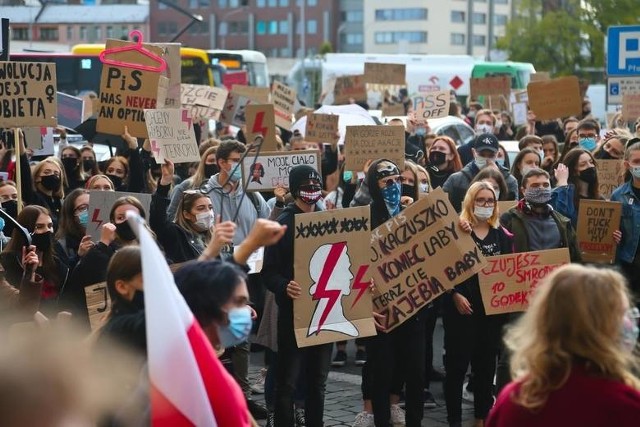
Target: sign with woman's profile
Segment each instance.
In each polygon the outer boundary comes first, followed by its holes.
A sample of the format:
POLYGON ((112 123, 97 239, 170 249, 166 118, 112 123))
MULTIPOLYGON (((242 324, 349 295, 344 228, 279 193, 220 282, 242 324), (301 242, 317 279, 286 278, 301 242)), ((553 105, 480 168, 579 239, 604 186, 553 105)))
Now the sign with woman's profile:
POLYGON ((369 286, 369 250, 368 243, 371 235, 370 210, 369 206, 295 215, 294 269, 295 280, 302 289, 302 296, 294 301, 294 327, 298 347, 303 347, 338 341, 375 335, 376 331, 372 316, 372 304, 369 286))

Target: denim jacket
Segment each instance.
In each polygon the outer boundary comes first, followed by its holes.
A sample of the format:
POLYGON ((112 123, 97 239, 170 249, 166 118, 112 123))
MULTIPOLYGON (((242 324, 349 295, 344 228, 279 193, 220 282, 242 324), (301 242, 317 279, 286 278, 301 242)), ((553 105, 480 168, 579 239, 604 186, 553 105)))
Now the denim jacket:
POLYGON ((574 202, 575 188, 574 184, 568 184, 568 185, 556 187, 552 191, 552 196, 549 203, 557 212, 570 219, 573 226, 576 227, 577 225, 578 209, 574 202))
POLYGON ((617 253, 617 260, 629 263, 633 262, 638 248, 638 244, 640 240, 640 201, 636 197, 631 186, 631 181, 628 181, 615 190, 611 197, 611 201, 622 202, 622 212, 621 225, 622 239, 619 245, 617 253))

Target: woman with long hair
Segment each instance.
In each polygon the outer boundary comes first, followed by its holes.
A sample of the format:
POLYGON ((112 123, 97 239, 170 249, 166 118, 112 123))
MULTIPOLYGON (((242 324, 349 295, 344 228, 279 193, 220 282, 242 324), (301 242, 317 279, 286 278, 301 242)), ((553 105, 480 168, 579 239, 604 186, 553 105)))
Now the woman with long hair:
MULTIPOLYGON (((54 230, 56 230, 58 225, 59 216, 64 196, 64 189, 66 185, 65 174, 61 163, 59 159, 55 157, 48 157, 37 164, 33 169, 32 175, 27 182, 22 181, 22 186, 25 203, 30 204, 44 206, 49 210, 53 224, 54 230), (29 187, 33 181, 35 191, 29 187)), ((24 180, 24 172, 22 175, 24 180)))
POLYGON ((55 250, 58 257, 64 261, 67 266, 72 270, 80 259, 92 248, 94 244, 91 240, 91 236, 86 235, 86 229, 89 219, 89 191, 78 188, 69 193, 65 199, 62 206, 59 225, 56 235, 55 250))
POLYGON ((68 145, 63 148, 62 149, 60 154, 66 178, 66 182, 65 191, 71 191, 77 188, 83 187, 86 181, 86 177, 83 171, 81 159, 81 151, 76 146, 68 145))
POLYGON ((201 159, 194 175, 174 187, 171 193, 171 201, 167 209, 167 216, 173 219, 178 211, 178 205, 181 201, 183 192, 189 190, 198 190, 208 181, 210 177, 218 173, 219 169, 216 160, 217 145, 209 148, 201 155, 201 159))
POLYGON ((86 176, 90 177, 96 175, 100 174, 100 169, 99 169, 95 151, 90 145, 84 145, 80 150, 81 154, 82 170, 86 176))
MULTIPOLYGON (((444 388, 447 411, 447 419, 450 426, 461 426, 462 416, 462 396, 464 379, 470 363, 473 369, 474 406, 475 426, 482 426, 493 403, 492 389, 496 366, 496 361, 500 346, 501 332, 505 316, 487 315, 485 311, 479 285, 477 274, 455 287, 443 297, 443 324, 445 332, 444 340, 446 355, 444 388)), ((513 253, 513 236, 500 226, 496 195, 493 188, 489 183, 480 181, 470 185, 463 202, 460 220, 471 226, 471 235, 483 256, 493 256, 513 253)))
POLYGON ((638 331, 638 310, 633 308, 624 278, 613 270, 569 264, 556 270, 538 286, 528 309, 506 336, 506 343, 513 353, 511 365, 516 379, 501 392, 486 424, 487 427, 516 426, 520 427, 573 425, 584 427, 607 426, 626 427, 637 426, 640 412, 640 382, 631 370, 637 361, 632 352, 637 345, 638 331))
POLYGON ((548 172, 548 173, 552 174, 553 168, 557 163, 560 155, 558 141, 554 135, 544 135, 540 138, 542 139, 543 157, 541 164, 541 168, 548 172))
POLYGON ((487 182, 491 185, 494 191, 497 201, 501 201, 516 200, 515 197, 509 197, 514 195, 510 195, 508 191, 507 185, 503 174, 498 170, 494 168, 484 168, 475 176, 471 183, 480 182, 482 181, 487 182))
POLYGON ((430 176, 430 180, 433 188, 441 187, 450 175, 461 170, 463 166, 454 141, 450 137, 444 136, 438 136, 434 141, 429 152, 427 170, 430 176))
POLYGON ((558 160, 558 162, 563 162, 565 157, 569 151, 579 146, 578 139, 577 128, 572 129, 566 134, 562 151, 558 160))
POLYGON ((98 175, 94 175, 87 180, 85 187, 88 190, 111 191, 115 191, 115 187, 114 184, 108 176, 100 174, 96 174, 98 175))
POLYGON ((517 154, 514 160, 513 164, 511 168, 511 173, 518 182, 518 188, 521 188, 522 178, 528 170, 540 167, 541 158, 538 152, 532 148, 524 148, 517 154))

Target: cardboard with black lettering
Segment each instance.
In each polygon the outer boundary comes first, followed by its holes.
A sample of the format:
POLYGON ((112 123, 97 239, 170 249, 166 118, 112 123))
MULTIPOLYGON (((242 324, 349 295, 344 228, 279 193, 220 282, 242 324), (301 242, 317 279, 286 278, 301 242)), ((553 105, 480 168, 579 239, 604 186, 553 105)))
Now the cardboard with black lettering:
POLYGON ((184 109, 145 109, 144 113, 148 134, 152 154, 158 164, 164 164, 165 160, 169 160, 176 164, 198 162, 200 161, 200 156, 193 126, 193 121, 188 110, 184 109))
POLYGON ((470 79, 470 89, 472 98, 476 99, 480 96, 489 96, 493 95, 500 96, 500 95, 505 96, 507 100, 510 99, 511 85, 511 78, 508 76, 497 76, 495 77, 473 78, 470 79))
POLYGON ((257 136, 263 136, 261 151, 274 151, 278 149, 277 145, 275 124, 276 126, 275 109, 273 104, 250 104, 245 107, 246 127, 246 138, 249 143, 253 143, 257 136))
POLYGON ((364 67, 364 81, 367 83, 378 84, 401 85, 406 85, 406 64, 380 63, 375 63, 365 62, 364 67))
POLYGON ((381 113, 382 117, 390 117, 405 116, 405 108, 404 104, 400 103, 392 103, 384 102, 382 106, 381 113))
POLYGON ((89 221, 86 228, 86 234, 91 236, 91 240, 95 242, 99 242, 101 235, 102 225, 111 221, 109 215, 112 208, 117 199, 127 196, 135 197, 142 205, 148 215, 151 199, 151 194, 145 193, 138 193, 111 191, 90 190, 89 217, 89 221))
POLYGON ((621 202, 611 202, 599 200, 594 200, 584 199, 580 201, 576 233, 578 246, 582 257, 583 262, 613 264, 615 261, 617 246, 613 236, 614 231, 619 230, 620 226, 622 207, 621 202))
POLYGON ((181 84, 181 107, 190 111, 193 120, 205 120, 210 119, 217 120, 220 114, 223 109, 229 92, 224 88, 204 85, 181 84))
POLYGON ((374 310, 384 316, 384 326, 387 331, 394 329, 413 316, 421 309, 448 290, 479 272, 487 262, 470 235, 459 227, 459 217, 451 205, 446 194, 441 188, 437 188, 424 197, 415 202, 390 220, 376 228, 371 235, 371 257, 372 275, 376 290, 373 300, 374 310))
POLYGON ((501 314, 526 311, 530 300, 538 285, 556 269, 571 262, 568 248, 555 249, 486 257, 487 263, 478 276, 481 294, 485 311, 487 315, 501 314))
POLYGON ((404 167, 405 151, 404 153, 405 141, 405 131, 403 126, 379 126, 365 125, 363 126, 347 126, 345 138, 345 170, 358 171, 362 170, 365 164, 369 160, 373 160, 384 158, 392 160, 402 171, 404 167))
POLYGON ((56 65, 51 63, 6 61, 0 63, 0 127, 5 128, 23 127, 56 126, 57 122, 56 65))
POLYGON ((98 330, 106 321, 111 309, 111 301, 106 282, 102 282, 84 287, 84 291, 91 330, 94 331, 98 330))
POLYGON ((435 92, 425 93, 414 97, 415 106, 415 119, 419 125, 426 125, 428 120, 429 119, 445 117, 449 115, 449 110, 451 98, 449 91, 439 91, 435 92))
MULTIPOLYGON (((100 104, 97 119, 97 132, 107 134, 122 135, 127 125, 129 134, 138 138, 147 138, 147 130, 144 120, 144 110, 162 108, 166 98, 169 80, 159 72, 143 70, 126 66, 119 66, 108 64, 103 64, 101 77, 100 92, 100 104)), ((109 53, 109 59, 120 62, 155 67, 159 65, 156 61, 136 51, 127 51, 118 53, 109 53)), ((132 46, 137 43, 118 40, 108 39, 105 50, 127 46, 132 46)), ((148 43, 142 43, 143 48, 159 56, 163 55, 163 49, 148 43)))
POLYGON ((84 104, 84 99, 75 97, 57 91, 58 115, 57 120, 59 125, 70 129, 74 128, 83 122, 84 104))
POLYGON ((599 193, 603 197, 608 200, 615 189, 623 183, 622 178, 622 173, 623 164, 622 160, 596 159, 596 165, 598 172, 599 193))
POLYGON ((279 186, 289 188, 289 173, 292 167, 303 164, 308 165, 315 169, 321 175, 321 169, 319 152, 315 150, 306 150, 304 151, 285 151, 261 152, 257 158, 250 154, 245 157, 242 164, 242 172, 243 182, 247 181, 246 186, 247 191, 271 191, 279 186))
POLYGON ((552 120, 573 115, 578 116, 582 113, 582 99, 579 82, 577 76, 569 76, 543 81, 530 82, 527 87, 529 107, 536 115, 537 120, 552 120))
POLYGON ((367 101, 367 89, 365 80, 363 75, 351 75, 349 76, 343 76, 337 77, 335 83, 333 91, 334 97, 334 105, 348 104, 352 98, 356 101, 367 101))
POLYGON ((339 116, 334 114, 328 114, 312 113, 307 116, 307 119, 305 133, 305 141, 311 142, 330 143, 334 142, 339 131, 338 123, 339 121, 339 116))
POLYGON ((277 81, 274 81, 271 94, 274 107, 276 125, 290 131, 292 124, 292 119, 294 111, 294 107, 296 100, 296 90, 285 85, 277 81))
POLYGON ((298 348, 376 335, 376 331, 372 315, 372 307, 369 286, 369 254, 362 243, 369 239, 371 231, 369 206, 295 215, 294 262, 294 279, 302 289, 301 296, 294 300, 294 328, 298 348))

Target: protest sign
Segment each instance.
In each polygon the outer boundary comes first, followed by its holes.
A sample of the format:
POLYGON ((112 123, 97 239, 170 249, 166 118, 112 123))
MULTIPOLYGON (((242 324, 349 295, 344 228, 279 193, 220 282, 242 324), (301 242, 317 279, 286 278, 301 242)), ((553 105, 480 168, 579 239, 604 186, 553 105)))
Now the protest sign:
POLYGON ((640 92, 635 94, 624 94, 622 98, 622 111, 623 119, 627 121, 633 121, 640 117, 640 92))
POLYGON ((476 99, 480 96, 500 95, 505 96, 507 100, 510 98, 511 86, 511 78, 508 76, 498 76, 496 77, 472 78, 471 77, 470 82, 471 97, 476 99))
POLYGON ((32 156, 49 156, 54 155, 54 145, 55 141, 54 134, 54 128, 48 127, 35 127, 31 128, 22 128, 25 137, 25 141, 27 148, 31 149, 33 152, 32 156))
POLYGON ((57 126, 56 66, 52 63, 26 62, 0 62, 0 112, 0 127, 30 127, 49 126, 53 127, 57 126))
POLYGON ((514 120, 514 124, 518 126, 523 125, 527 123, 527 118, 528 108, 526 102, 512 103, 512 108, 514 120))
POLYGON ((334 96, 334 105, 348 104, 352 98, 356 101, 367 101, 367 90, 363 75, 351 75, 349 76, 345 76, 337 77, 335 83, 333 92, 334 96))
POLYGON ((384 102, 382 106, 381 113, 381 117, 390 117, 405 116, 405 108, 404 104, 400 103, 390 103, 384 102))
POLYGON ((406 64, 375 63, 365 62, 364 67, 364 83, 397 85, 406 85, 406 64))
POLYGON ((369 286, 369 254, 363 243, 370 238, 370 210, 368 206, 305 214, 295 215, 294 266, 294 279, 302 289, 301 296, 294 300, 294 328, 298 347, 302 347, 375 335, 376 331, 372 316, 372 307, 369 286))
POLYGON ((292 118, 294 111, 294 107, 296 100, 296 91, 293 89, 279 82, 275 81, 273 84, 272 97, 274 108, 276 125, 290 131, 292 123, 292 118))
MULTIPOLYGON (((126 125, 131 136, 142 138, 147 138, 147 129, 144 122, 144 109, 163 108, 169 80, 158 72, 143 70, 135 67, 140 65, 153 67, 158 65, 156 61, 137 51, 136 50, 108 54, 110 59, 127 66, 118 66, 111 64, 103 64, 100 87, 100 106, 97 119, 97 132, 101 133, 119 135, 123 133, 126 125)), ((137 43, 108 39, 105 50, 137 45, 137 43)), ((161 56, 163 52, 162 48, 143 42, 142 48, 156 55, 161 56)))
POLYGON ((486 258, 488 263, 479 274, 479 284, 484 307, 487 315, 527 311, 529 300, 539 283, 554 270, 570 262, 569 250, 565 248, 555 249, 495 256, 486 258))
POLYGON ((371 256, 372 276, 377 291, 373 299, 375 311, 384 316, 383 326, 389 331, 395 328, 414 315, 423 307, 451 288, 479 272, 485 263, 485 259, 470 235, 459 227, 459 217, 451 205, 446 194, 441 188, 437 188, 426 197, 421 198, 394 217, 374 230, 371 236, 371 256))
POLYGON ((111 305, 111 301, 106 282, 102 282, 93 285, 85 286, 84 289, 86 304, 91 330, 95 331, 103 325, 107 317, 110 313, 111 305))
POLYGON ((345 170, 360 171, 368 160, 373 160, 383 158, 393 161, 402 171, 404 167, 405 128, 401 126, 378 126, 367 125, 363 126, 347 126, 345 138, 345 170))
POLYGON ((312 167, 321 175, 320 153, 315 150, 306 150, 304 151, 287 151, 261 152, 258 157, 250 154, 245 157, 242 163, 242 172, 243 182, 248 181, 246 188, 247 191, 270 191, 279 186, 289 188, 289 173, 291 168, 295 166, 304 164, 312 167))
POLYGON ((182 62, 180 52, 181 43, 150 43, 150 45, 159 47, 162 51, 162 58, 167 62, 167 69, 161 74, 168 79, 166 93, 164 103, 164 108, 180 108, 181 88, 181 82, 182 62))
POLYGON ((518 201, 498 201, 497 204, 498 211, 500 214, 504 213, 508 211, 512 208, 517 206, 518 201))
POLYGON ((536 115, 537 120, 551 120, 572 115, 579 116, 582 112, 582 98, 578 78, 575 76, 568 76, 545 81, 529 82, 527 89, 528 93, 529 107, 536 115))
POLYGON ((273 104, 251 104, 246 106, 245 110, 246 124, 246 140, 252 144, 257 136, 263 136, 261 151, 274 151, 278 149, 277 145, 275 123, 276 122, 274 108, 273 104))
POLYGON ((216 120, 219 118, 220 114, 224 107, 229 92, 224 88, 202 85, 182 84, 180 97, 182 108, 189 110, 193 120, 211 119, 216 120))
POLYGON ((339 131, 338 125, 339 119, 339 115, 314 113, 307 116, 307 119, 305 133, 305 141, 311 142, 332 143, 337 142, 337 135, 339 131))
POLYGON ((57 121, 59 125, 70 129, 74 128, 83 122, 84 104, 84 99, 75 97, 57 91, 58 116, 57 121))
POLYGON ((176 164, 183 163, 200 162, 200 157, 198 146, 192 124, 192 119, 188 110, 180 109, 144 109, 144 117, 148 132, 148 137, 151 147, 152 154, 158 164, 164 164, 165 160, 169 160, 176 164))
POLYGON ((578 219, 576 232, 578 245, 582 258, 583 262, 603 263, 610 264, 614 263, 616 253, 617 245, 613 237, 614 231, 619 230, 622 210, 622 205, 618 202, 613 202, 584 199, 580 201, 578 219))
POLYGON ((100 240, 101 232, 101 228, 103 224, 110 222, 109 215, 113 205, 117 199, 127 196, 134 197, 139 200, 148 215, 151 199, 151 194, 143 193, 137 193, 109 191, 90 190, 89 217, 89 221, 86 227, 86 234, 91 236, 92 241, 97 242, 100 240))
POLYGON ((244 95, 240 95, 232 91, 228 95, 223 109, 220 115, 220 121, 224 123, 240 127, 244 126, 246 123, 245 109, 247 105, 257 103, 244 95))
POLYGON ((428 119, 439 118, 448 116, 451 98, 449 91, 439 91, 435 92, 421 94, 418 98, 414 96, 415 113, 414 117, 418 124, 426 125, 428 119))
POLYGON ((232 90, 236 94, 244 96, 259 103, 264 104, 270 103, 270 99, 271 93, 268 87, 245 86, 243 85, 233 85, 232 90))
POLYGON ((539 81, 546 81, 551 79, 550 74, 549 72, 542 71, 538 71, 536 72, 531 74, 530 77, 530 81, 534 82, 539 81))
POLYGON ((245 86, 248 85, 248 72, 245 70, 241 71, 227 72, 222 76, 222 83, 228 90, 232 90, 234 85, 241 85, 245 86))
POLYGON ((600 195, 606 199, 610 199, 612 193, 618 186, 622 184, 622 178, 621 173, 623 165, 621 160, 596 159, 596 163, 598 174, 599 191, 600 195))

